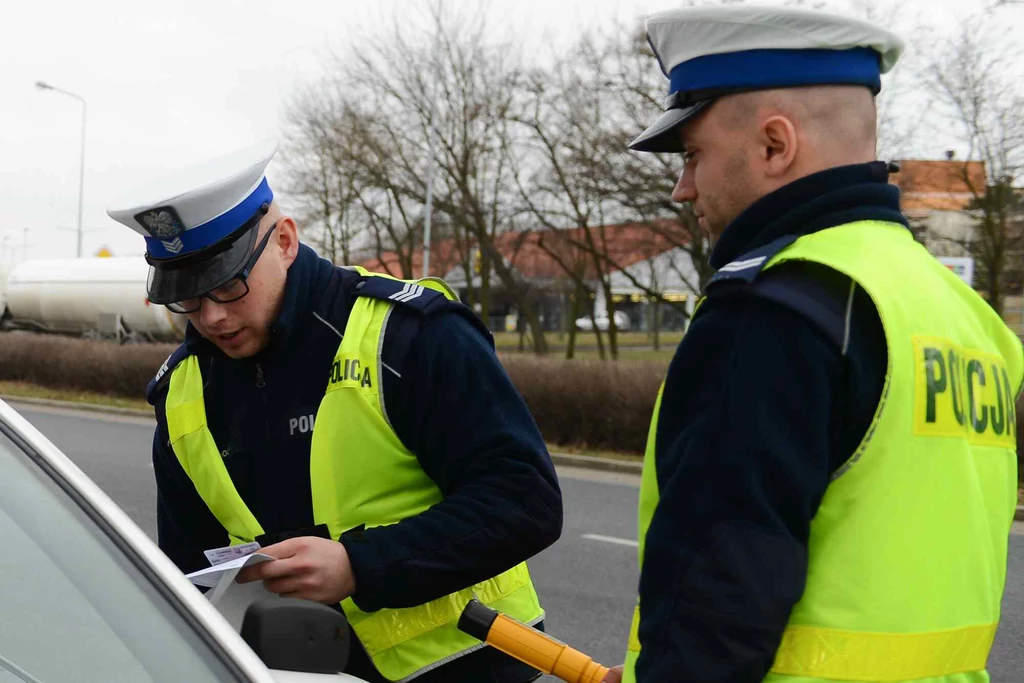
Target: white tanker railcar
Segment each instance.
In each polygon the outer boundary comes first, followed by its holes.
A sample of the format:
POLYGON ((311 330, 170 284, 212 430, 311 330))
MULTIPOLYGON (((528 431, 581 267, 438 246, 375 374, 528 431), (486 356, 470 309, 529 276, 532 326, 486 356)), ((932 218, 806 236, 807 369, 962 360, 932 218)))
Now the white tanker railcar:
POLYGON ((122 257, 24 261, 0 274, 0 329, 20 329, 136 341, 177 341, 184 337, 186 317, 172 313, 166 307, 150 303, 145 294, 149 267, 143 257, 122 257))

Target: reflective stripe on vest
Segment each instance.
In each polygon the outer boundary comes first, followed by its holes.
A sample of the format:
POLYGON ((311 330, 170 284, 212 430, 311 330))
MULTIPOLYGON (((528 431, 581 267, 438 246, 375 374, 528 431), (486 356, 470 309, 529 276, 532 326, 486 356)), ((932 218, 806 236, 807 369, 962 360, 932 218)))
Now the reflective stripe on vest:
POLYGON ((263 529, 244 503, 234 487, 212 435, 208 429, 203 394, 203 386, 198 359, 190 355, 174 369, 169 386, 165 407, 168 431, 172 447, 185 473, 196 485, 197 490, 206 505, 228 532, 231 545, 246 543, 263 534, 263 529))
MULTIPOLYGON (((795 259, 819 263, 848 275, 868 293, 878 310, 886 336, 889 363, 883 394, 873 423, 858 450, 834 477, 811 524, 807 586, 791 617, 767 683, 832 681, 988 683, 985 665, 997 625, 1006 569, 1007 540, 1016 504, 1015 403, 1024 375, 1024 351, 1019 340, 977 294, 925 251, 902 225, 859 221, 802 237, 773 258, 767 268, 795 259)), ((644 538, 659 497, 654 474, 641 487, 640 519, 641 565, 644 538)), ((635 612, 624 680, 632 683, 640 647, 639 628, 642 602, 635 612)), ((645 456, 644 474, 655 471, 656 410, 645 456)))
MULTIPOLYGON (((314 521, 326 524, 335 540, 344 532, 361 525, 369 528, 396 523, 426 510, 443 498, 440 492, 391 429, 381 398, 381 346, 393 303, 366 297, 357 297, 332 366, 328 387, 315 419, 310 457, 310 473, 314 521)), ((416 607, 362 612, 350 598, 340 603, 351 625, 379 672, 390 681, 407 681, 484 646, 479 641, 458 630, 456 624, 465 605, 474 598, 525 623, 538 623, 544 614, 524 562, 494 578, 416 607)), ((173 449, 204 501, 229 534, 233 544, 250 541, 263 532, 233 486, 205 420, 201 377, 197 360, 191 356, 174 369, 170 382, 166 412, 173 449)), ((417 283, 455 298, 446 285, 435 280, 421 280, 417 283)))
MULTIPOLYGON (((638 557, 642 569, 646 538, 646 532, 658 501, 658 487, 655 463, 655 450, 657 422, 664 390, 663 382, 656 397, 653 413, 654 418, 650 424, 643 464, 639 499, 638 522, 638 557)), ((623 683, 635 683, 635 665, 641 649, 638 631, 640 620, 640 606, 638 598, 629 632, 624 667, 623 683)))
POLYGON ((790 625, 785 632, 772 669, 772 673, 831 680, 883 682, 893 683, 983 670, 996 633, 996 625, 988 625, 924 633, 869 633, 790 625))

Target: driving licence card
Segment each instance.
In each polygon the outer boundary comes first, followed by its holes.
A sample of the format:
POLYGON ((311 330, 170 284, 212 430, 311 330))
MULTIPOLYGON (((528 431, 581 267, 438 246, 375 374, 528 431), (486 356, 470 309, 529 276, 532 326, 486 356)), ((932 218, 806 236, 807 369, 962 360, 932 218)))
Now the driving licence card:
POLYGON ((261 549, 260 543, 255 542, 250 543, 205 550, 204 553, 212 567, 238 558, 247 556, 261 549))

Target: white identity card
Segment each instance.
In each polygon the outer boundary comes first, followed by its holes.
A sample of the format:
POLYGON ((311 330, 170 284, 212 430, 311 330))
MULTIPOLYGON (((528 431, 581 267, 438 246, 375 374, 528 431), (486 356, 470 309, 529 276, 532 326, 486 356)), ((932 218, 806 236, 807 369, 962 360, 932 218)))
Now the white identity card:
POLYGON ((252 542, 245 544, 237 545, 211 549, 203 551, 211 566, 215 566, 241 557, 247 556, 261 549, 259 542, 252 542))

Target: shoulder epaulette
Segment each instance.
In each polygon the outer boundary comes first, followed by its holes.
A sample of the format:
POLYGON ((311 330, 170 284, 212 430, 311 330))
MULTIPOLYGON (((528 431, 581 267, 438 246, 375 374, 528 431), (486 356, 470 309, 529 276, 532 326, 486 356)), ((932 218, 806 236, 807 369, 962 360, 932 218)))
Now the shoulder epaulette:
POLYGON ((796 241, 797 237, 792 235, 787 235, 759 248, 746 253, 735 260, 723 266, 717 272, 708 282, 707 288, 721 282, 742 282, 751 283, 755 281, 767 263, 778 253, 796 241))
POLYGON ((183 343, 169 355, 147 387, 146 394, 148 402, 152 405, 155 405, 156 398, 161 391, 166 387, 170 380, 171 372, 174 368, 178 364, 191 354, 183 343))
POLYGON ((708 286, 708 300, 720 300, 738 296, 767 300, 783 306, 797 313, 815 326, 838 348, 845 352, 849 330, 848 324, 856 283, 847 276, 822 264, 810 262, 795 261, 785 263, 762 273, 760 268, 753 266, 741 276, 724 278, 714 287, 708 286))
POLYGON ((432 312, 436 309, 446 307, 449 300, 440 292, 430 288, 414 282, 398 280, 386 277, 370 275, 366 277, 356 284, 357 295, 383 300, 419 311, 425 314, 432 312))

